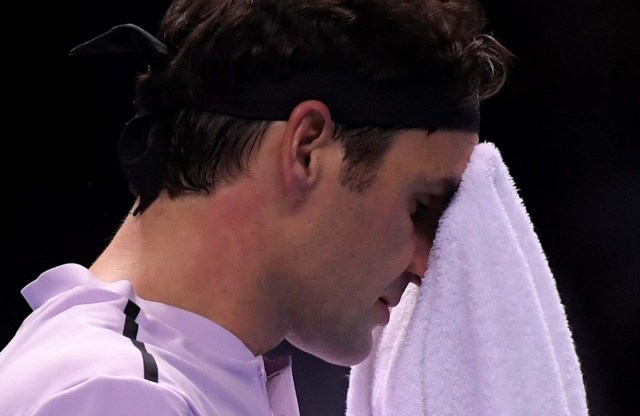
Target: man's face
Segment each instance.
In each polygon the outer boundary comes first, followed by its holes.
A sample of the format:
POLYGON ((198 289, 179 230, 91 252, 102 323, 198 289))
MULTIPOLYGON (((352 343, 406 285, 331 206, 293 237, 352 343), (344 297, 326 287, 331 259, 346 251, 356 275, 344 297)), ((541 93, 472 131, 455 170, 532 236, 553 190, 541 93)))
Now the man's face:
POLYGON ((362 193, 353 192, 339 184, 341 155, 337 154, 330 175, 318 188, 308 212, 307 226, 301 229, 301 249, 293 254, 296 278, 290 292, 289 312, 292 330, 287 339, 294 345, 329 362, 340 365, 352 365, 364 360, 371 350, 373 328, 388 323, 391 304, 396 305, 409 282, 423 276, 439 219, 465 168, 472 150, 478 142, 477 134, 442 129, 430 134, 423 130, 408 130, 398 134, 387 152, 371 186, 362 193))

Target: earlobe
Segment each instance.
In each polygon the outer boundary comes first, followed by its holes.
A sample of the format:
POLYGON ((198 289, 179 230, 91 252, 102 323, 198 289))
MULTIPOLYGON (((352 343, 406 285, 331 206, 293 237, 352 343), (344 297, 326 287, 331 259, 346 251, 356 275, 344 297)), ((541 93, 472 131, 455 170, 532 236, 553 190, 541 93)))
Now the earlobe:
POLYGON ((299 202, 304 199, 307 193, 314 188, 323 170, 322 160, 318 157, 322 150, 334 142, 334 133, 335 125, 331 118, 329 110, 324 103, 314 100, 302 102, 294 108, 287 123, 283 138, 282 157, 282 168, 285 191, 292 202, 299 202))

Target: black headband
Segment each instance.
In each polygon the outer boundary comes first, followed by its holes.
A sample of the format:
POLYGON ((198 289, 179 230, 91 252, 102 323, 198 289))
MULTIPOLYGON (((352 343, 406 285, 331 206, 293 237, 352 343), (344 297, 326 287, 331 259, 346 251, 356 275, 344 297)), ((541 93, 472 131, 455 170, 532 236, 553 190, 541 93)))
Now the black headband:
MULTIPOLYGON (((371 80, 351 72, 303 72, 266 77, 237 84, 231 92, 209 94, 206 103, 184 103, 186 107, 249 120, 287 120, 294 107, 303 101, 313 99, 321 101, 328 107, 335 122, 350 125, 383 126, 409 128, 448 128, 475 132, 479 130, 480 115, 478 102, 465 105, 455 98, 449 87, 434 73, 424 73, 400 79, 371 80)), ((155 137, 151 120, 161 106, 154 91, 138 90, 136 100, 137 114, 126 126, 120 138, 119 149, 119 158, 125 172, 129 178, 132 190, 141 200, 136 212, 144 210, 160 192, 165 149, 155 137)), ((113 27, 108 31, 72 49, 70 55, 112 53, 131 54, 144 61, 155 71, 169 62, 166 46, 159 40, 141 28, 130 23, 113 27)))
POLYGON ((321 101, 327 105, 335 122, 353 125, 400 126, 406 128, 427 128, 438 127, 477 132, 479 125, 479 112, 477 104, 462 106, 434 82, 432 76, 426 75, 416 76, 399 80, 386 80, 372 81, 352 73, 322 72, 305 72, 278 80, 260 80, 244 83, 237 86, 232 94, 211 94, 210 99, 201 109, 240 118, 264 120, 287 120, 294 107, 301 102, 312 99, 321 101))

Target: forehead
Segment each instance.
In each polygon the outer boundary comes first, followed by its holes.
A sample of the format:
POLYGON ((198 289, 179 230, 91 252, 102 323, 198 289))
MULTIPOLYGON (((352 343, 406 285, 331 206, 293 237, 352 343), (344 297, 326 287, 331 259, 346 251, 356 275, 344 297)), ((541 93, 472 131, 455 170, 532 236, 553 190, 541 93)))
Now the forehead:
POLYGON ((465 169, 472 151, 479 141, 477 133, 453 130, 437 130, 431 133, 424 130, 404 130, 398 133, 387 154, 383 166, 386 174, 399 180, 406 180, 411 181, 413 186, 418 185, 434 189, 434 191, 444 192, 456 187, 465 169))

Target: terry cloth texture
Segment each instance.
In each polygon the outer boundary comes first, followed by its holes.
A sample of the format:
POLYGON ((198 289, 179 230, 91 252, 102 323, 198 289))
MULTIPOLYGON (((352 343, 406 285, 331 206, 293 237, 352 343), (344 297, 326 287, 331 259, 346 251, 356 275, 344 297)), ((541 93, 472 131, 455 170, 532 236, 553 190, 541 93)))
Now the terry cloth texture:
POLYGON ((347 394, 347 416, 448 415, 473 416, 579 416, 588 414, 584 384, 579 361, 566 315, 548 261, 521 197, 497 147, 493 143, 482 142, 474 149, 457 193, 441 219, 429 260, 429 267, 421 287, 409 286, 398 306, 392 312, 389 325, 375 329, 372 353, 365 361, 352 367, 347 394))

